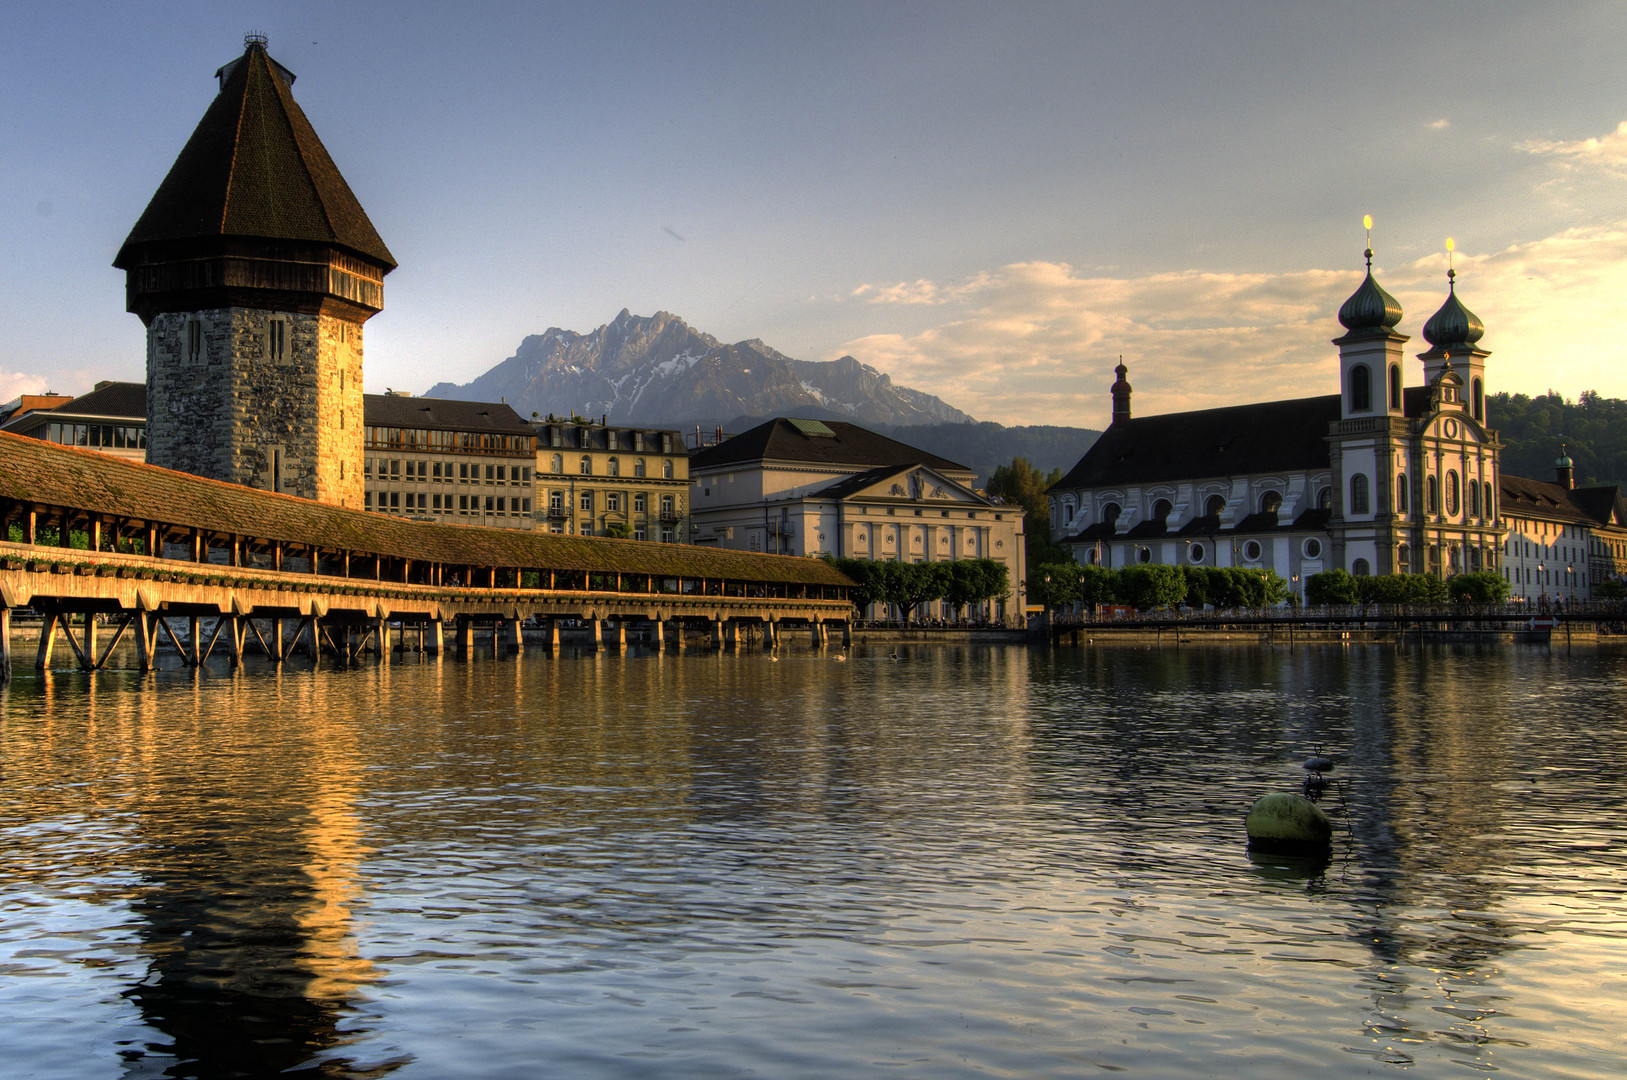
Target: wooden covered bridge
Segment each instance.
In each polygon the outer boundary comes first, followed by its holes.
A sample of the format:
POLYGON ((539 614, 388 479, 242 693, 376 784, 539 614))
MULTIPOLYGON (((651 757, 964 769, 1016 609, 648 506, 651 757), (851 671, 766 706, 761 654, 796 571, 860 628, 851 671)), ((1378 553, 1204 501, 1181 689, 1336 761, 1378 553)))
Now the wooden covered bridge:
POLYGON ((819 641, 852 618, 851 581, 824 561, 667 544, 417 522, 214 481, 71 447, 0 433, 0 669, 10 678, 13 614, 24 608, 41 615, 36 664, 46 668, 61 636, 83 669, 100 669, 126 634, 134 632, 139 666, 146 671, 166 644, 195 665, 221 643, 236 661, 252 648, 280 663, 297 650, 354 657, 365 645, 388 657, 392 623, 427 648, 439 649, 449 629, 456 648, 468 649, 476 625, 502 626, 500 641, 519 646, 522 620, 542 619, 546 641, 557 644, 559 619, 584 620, 597 648, 607 635, 623 641, 629 624, 647 625, 657 645, 674 629, 681 648, 685 624, 704 624, 714 645, 746 623, 760 625, 769 641, 790 625, 805 628, 819 641))

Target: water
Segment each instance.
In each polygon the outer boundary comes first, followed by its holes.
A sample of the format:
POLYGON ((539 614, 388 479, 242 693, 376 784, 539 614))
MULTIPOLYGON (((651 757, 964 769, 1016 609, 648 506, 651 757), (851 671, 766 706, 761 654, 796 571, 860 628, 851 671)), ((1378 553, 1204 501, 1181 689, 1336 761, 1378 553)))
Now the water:
POLYGON ((901 662, 859 648, 845 664, 829 654, 549 657, 290 671, 22 674, 5 693, 0 745, 0 1072, 5 1077, 965 1077, 1421 1076, 1618 1077, 1627 979, 1624 653, 1604 651, 1184 648, 1033 651, 1019 648, 912 647, 901 662), (1298 760, 1319 744, 1339 758, 1352 829, 1325 870, 1246 853, 1240 819, 1254 796, 1296 784, 1298 760))

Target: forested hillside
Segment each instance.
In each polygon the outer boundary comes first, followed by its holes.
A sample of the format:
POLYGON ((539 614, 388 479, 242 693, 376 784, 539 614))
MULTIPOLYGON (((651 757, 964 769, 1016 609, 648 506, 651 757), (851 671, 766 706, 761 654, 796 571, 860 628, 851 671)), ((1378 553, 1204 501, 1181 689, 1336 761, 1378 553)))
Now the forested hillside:
POLYGON ((1627 489, 1627 400, 1603 397, 1590 389, 1573 402, 1553 392, 1538 396, 1495 394, 1487 401, 1490 424, 1500 435, 1503 442, 1502 467, 1506 473, 1544 481, 1555 480, 1554 462, 1563 443, 1574 464, 1576 486, 1617 485, 1627 489))

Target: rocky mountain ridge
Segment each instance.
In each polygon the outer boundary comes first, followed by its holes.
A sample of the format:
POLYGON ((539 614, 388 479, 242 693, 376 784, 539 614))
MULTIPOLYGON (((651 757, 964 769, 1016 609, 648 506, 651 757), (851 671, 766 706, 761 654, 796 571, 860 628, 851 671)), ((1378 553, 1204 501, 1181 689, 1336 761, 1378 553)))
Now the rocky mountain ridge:
POLYGON ((613 321, 587 334, 554 327, 524 339, 515 354, 466 384, 438 383, 425 396, 470 400, 504 400, 521 414, 608 416, 612 423, 657 427, 715 427, 741 416, 789 415, 895 426, 973 422, 973 418, 932 395, 893 384, 889 376, 848 356, 832 361, 803 361, 786 356, 755 338, 726 345, 666 311, 644 318, 623 309, 613 321))

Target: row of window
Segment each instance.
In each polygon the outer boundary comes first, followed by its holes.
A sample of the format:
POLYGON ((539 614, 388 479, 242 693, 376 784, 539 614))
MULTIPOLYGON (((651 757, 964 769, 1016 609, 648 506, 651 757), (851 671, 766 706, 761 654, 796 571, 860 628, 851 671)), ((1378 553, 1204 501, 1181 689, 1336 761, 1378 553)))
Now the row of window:
POLYGON ((668 432, 656 433, 653 438, 647 438, 643 431, 622 432, 612 429, 595 429, 581 424, 574 427, 574 438, 567 434, 570 429, 563 427, 548 427, 545 438, 550 447, 566 447, 597 448, 594 439, 594 430, 602 430, 605 436, 603 449, 614 450, 622 449, 624 445, 635 452, 645 452, 647 448, 662 453, 671 453, 673 449, 673 435, 668 432))
POLYGON ((73 446, 108 449, 145 449, 145 428, 141 426, 98 424, 79 424, 52 422, 46 426, 46 441, 73 446))
MULTIPOLYGON (((604 511, 618 514, 629 502, 626 492, 602 492, 604 499, 604 511)), ((566 507, 566 492, 556 489, 548 492, 548 506, 550 511, 556 514, 564 512, 566 507)), ((678 511, 678 504, 675 495, 663 494, 660 498, 660 514, 665 518, 675 517, 678 511)), ((643 514, 648 512, 648 494, 636 491, 630 498, 631 513, 643 514)), ((577 492, 579 510, 592 513, 595 506, 595 492, 590 489, 577 492)))
POLYGON ((420 450, 446 452, 504 453, 512 454, 533 452, 535 444, 534 436, 526 435, 368 426, 365 435, 365 444, 368 449, 420 450))
POLYGON ((482 509, 482 496, 429 493, 375 492, 369 491, 364 494, 364 508, 388 512, 406 510, 459 515, 480 514, 507 516, 512 515, 530 516, 532 499, 524 497, 484 496, 482 509))
MULTIPOLYGON (((589 455, 582 455, 577 464, 577 470, 580 475, 593 475, 593 458, 589 455)), ((559 454, 553 454, 550 460, 550 472, 557 475, 563 474, 565 470, 564 457, 559 454)), ((620 458, 611 457, 606 460, 606 475, 613 477, 620 476, 620 458)), ((674 462, 670 459, 664 459, 661 464, 661 476, 665 479, 673 479, 675 474, 674 462)), ((633 477, 643 477, 647 476, 647 465, 645 459, 639 458, 633 462, 633 477)))
MULTIPOLYGON (((1350 412, 1367 412, 1373 409, 1372 372, 1366 364, 1358 364, 1351 368, 1348 389, 1350 412)), ((1402 409, 1402 377, 1399 365, 1391 364, 1388 370, 1388 403, 1389 409, 1398 411, 1402 409)), ((1485 422, 1483 380, 1477 377, 1472 382, 1470 405, 1471 413, 1475 419, 1481 423, 1485 422)), ((1455 393, 1448 385, 1446 400, 1455 401, 1455 393)))
MULTIPOLYGON (((385 481, 478 482, 482 480, 482 464, 462 462, 457 463, 436 461, 365 458, 364 463, 364 479, 373 479, 376 471, 378 481, 385 481)), ((485 464, 484 469, 484 481, 491 483, 527 484, 532 481, 533 471, 531 466, 485 464)))

